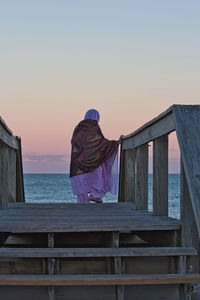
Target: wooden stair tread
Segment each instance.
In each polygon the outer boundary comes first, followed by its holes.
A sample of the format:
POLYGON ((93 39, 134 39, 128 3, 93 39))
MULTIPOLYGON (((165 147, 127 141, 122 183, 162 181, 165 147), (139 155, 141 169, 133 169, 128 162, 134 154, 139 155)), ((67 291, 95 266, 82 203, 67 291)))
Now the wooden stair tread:
POLYGON ((158 230, 179 230, 181 226, 180 220, 174 219, 164 216, 155 216, 150 213, 142 211, 136 211, 131 203, 124 203, 86 204, 53 204, 15 204, 9 205, 9 209, 0 211, 0 232, 25 233, 37 233, 42 232, 46 233, 51 232, 80 232, 125 231, 158 230))
POLYGON ((152 284, 150 285, 163 284, 177 284, 196 283, 200 282, 200 274, 130 274, 126 275, 0 275, 0 285, 21 285, 44 286, 57 286, 78 285, 139 285, 145 285, 152 284))
POLYGON ((131 257, 154 256, 188 256, 197 254, 197 250, 192 247, 123 247, 119 248, 0 248, 0 258, 5 257, 33 257, 37 258, 48 257, 113 257, 117 256, 122 257, 131 257))

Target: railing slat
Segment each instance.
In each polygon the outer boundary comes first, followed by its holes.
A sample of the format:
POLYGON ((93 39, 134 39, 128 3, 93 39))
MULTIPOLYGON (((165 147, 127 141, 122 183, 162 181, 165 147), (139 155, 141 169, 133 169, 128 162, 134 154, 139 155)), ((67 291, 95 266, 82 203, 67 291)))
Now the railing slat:
POLYGON ((0 142, 0 209, 6 209, 8 206, 8 150, 7 146, 0 142))
POLYGON ((125 201, 135 203, 135 169, 136 153, 136 149, 129 149, 131 150, 126 150, 125 170, 125 201))
POLYGON ((180 205, 180 209, 182 225, 182 231, 181 229, 182 237, 182 246, 192 246, 196 248, 198 253, 197 256, 189 258, 190 259, 189 264, 186 271, 194 273, 195 272, 200 272, 200 264, 199 266, 200 258, 200 248, 197 228, 193 211, 191 198, 190 195, 183 165, 182 160, 181 161, 181 176, 180 205))
POLYGON ((119 185, 118 198, 118 202, 123 202, 125 198, 125 161, 126 151, 124 150, 122 150, 122 146, 121 145, 120 158, 120 164, 119 181, 119 185))
POLYGON ((173 112, 172 111, 167 115, 165 116, 160 119, 158 118, 153 122, 148 123, 141 128, 130 135, 129 136, 125 136, 123 142, 123 149, 130 149, 138 147, 153 140, 171 132, 175 130, 176 128, 173 112))
POLYGON ((168 214, 168 135, 165 135, 153 141, 153 213, 156 215, 167 216, 168 214))
POLYGON ((136 200, 135 198, 136 209, 147 210, 148 210, 148 144, 146 144, 142 146, 137 148, 136 155, 136 200))
POLYGON ((23 171, 22 155, 21 146, 21 140, 18 136, 17 138, 18 144, 18 149, 16 157, 16 202, 25 202, 24 184, 23 171))
POLYGON ((14 149, 8 148, 8 154, 9 158, 8 165, 8 202, 16 202, 16 151, 14 149))

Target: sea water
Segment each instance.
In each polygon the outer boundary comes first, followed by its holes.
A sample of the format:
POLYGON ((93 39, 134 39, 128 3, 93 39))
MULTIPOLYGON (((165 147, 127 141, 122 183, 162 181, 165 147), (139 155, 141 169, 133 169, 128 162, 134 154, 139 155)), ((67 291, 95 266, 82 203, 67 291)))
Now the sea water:
MULTIPOLYGON (((76 203, 76 196, 72 192, 71 184, 69 174, 24 174, 25 196, 26 202, 39 203, 48 203, 52 202, 57 203, 61 202, 70 203, 76 203)), ((176 218, 180 217, 180 174, 169 174, 169 185, 168 189, 169 193, 169 216, 176 218)), ((153 190, 152 187, 153 175, 149 173, 148 182, 149 191, 148 196, 148 207, 149 211, 152 211, 152 194, 153 190)), ((118 195, 113 195, 108 193, 103 197, 103 202, 117 202, 118 195)))

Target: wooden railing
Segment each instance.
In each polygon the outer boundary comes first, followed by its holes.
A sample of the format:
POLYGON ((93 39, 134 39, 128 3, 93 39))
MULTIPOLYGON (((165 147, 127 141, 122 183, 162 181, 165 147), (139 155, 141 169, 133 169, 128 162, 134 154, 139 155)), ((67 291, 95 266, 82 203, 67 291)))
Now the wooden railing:
POLYGON ((130 201, 134 203, 137 209, 148 210, 148 146, 149 142, 153 142, 153 215, 168 216, 168 137, 171 132, 176 131, 180 149, 181 157, 181 172, 180 203, 181 209, 180 216, 182 223, 182 244, 185 246, 195 246, 198 250, 198 255, 196 259, 189 267, 194 271, 200 272, 200 177, 200 105, 175 105, 136 131, 129 135, 124 137, 121 146, 120 171, 119 188, 119 201, 130 201))
POLYGON ((14 136, 3 120, 0 117, 0 209, 6 209, 8 206, 8 202, 24 202, 24 190, 23 173, 22 165, 21 142, 21 138, 14 136))

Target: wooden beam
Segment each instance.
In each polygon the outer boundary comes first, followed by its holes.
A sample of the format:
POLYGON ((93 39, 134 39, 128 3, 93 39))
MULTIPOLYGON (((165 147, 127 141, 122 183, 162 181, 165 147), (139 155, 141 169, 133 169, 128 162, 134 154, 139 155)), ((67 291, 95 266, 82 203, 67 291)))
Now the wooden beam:
POLYGON ((155 215, 168 216, 168 135, 166 135, 154 140, 153 145, 153 212, 155 215))
POLYGON ((139 129, 131 134, 124 137, 123 140, 122 146, 123 150, 136 148, 145 144, 164 135, 168 134, 176 129, 175 123, 174 116, 172 112, 172 108, 170 108, 167 112, 162 114, 156 118, 149 122, 139 129))
POLYGON ((0 209, 7 209, 8 207, 8 159, 9 161, 8 152, 8 147, 4 144, 0 142, 0 209))
POLYGON ((136 209, 141 210, 148 210, 148 144, 146 144, 136 149, 137 150, 136 155, 136 197, 135 199, 136 209))
POLYGON ((10 133, 5 129, 6 128, 1 125, 3 124, 0 124, 0 142, 3 142, 6 146, 16 150, 18 150, 18 143, 15 136, 11 135, 11 133, 10 133))
POLYGON ((173 284, 196 283, 200 283, 200 274, 133 274, 123 275, 125 274, 117 275, 96 275, 92 274, 92 275, 36 275, 0 275, 0 285, 13 286, 11 285, 47 286, 76 286, 83 285, 87 286, 98 285, 144 285, 173 284))
MULTIPOLYGON (((55 259, 54 257, 52 258, 48 258, 48 275, 52 276, 54 275, 55 267, 55 259)), ((53 249, 54 247, 54 233, 49 233, 48 236, 48 247, 49 249, 53 249)), ((49 286, 48 288, 49 300, 54 300, 55 290, 54 286, 49 286)))
POLYGON ((122 150, 122 146, 121 144, 120 153, 120 161, 119 178, 119 183, 118 198, 118 202, 124 202, 125 196, 125 167, 126 155, 126 151, 122 150))
POLYGON ((45 258, 43 257, 50 258, 64 258, 71 257, 69 258, 88 257, 136 257, 159 256, 194 256, 197 254, 197 250, 193 247, 123 247, 119 248, 119 244, 117 247, 111 248, 0 248, 0 258, 7 258, 12 257, 19 258, 45 258))
POLYGON ((192 203, 193 211, 196 221, 199 238, 200 239, 200 185, 200 105, 177 105, 173 107, 173 113, 175 118, 176 124, 176 131, 181 153, 185 174, 192 203))
POLYGON ((196 248, 197 250, 197 256, 188 258, 186 267, 186 271, 196 273, 200 272, 200 248, 197 228, 193 210, 192 205, 190 194, 188 189, 188 185, 184 170, 183 164, 181 159, 181 183, 180 204, 180 212, 182 224, 182 231, 181 229, 182 237, 182 245, 191 247, 192 246, 196 248))
POLYGON ((125 169, 125 201, 135 203, 135 171, 136 153, 136 149, 129 149, 131 150, 126 150, 126 154, 125 169))
POLYGON ((18 150, 16 154, 16 202, 25 202, 24 184, 23 169, 22 153, 21 148, 21 140, 19 137, 15 137, 17 138, 18 146, 18 150))
POLYGON ((8 181, 7 185, 8 191, 8 202, 16 202, 16 150, 14 150, 10 148, 8 148, 8 181))

